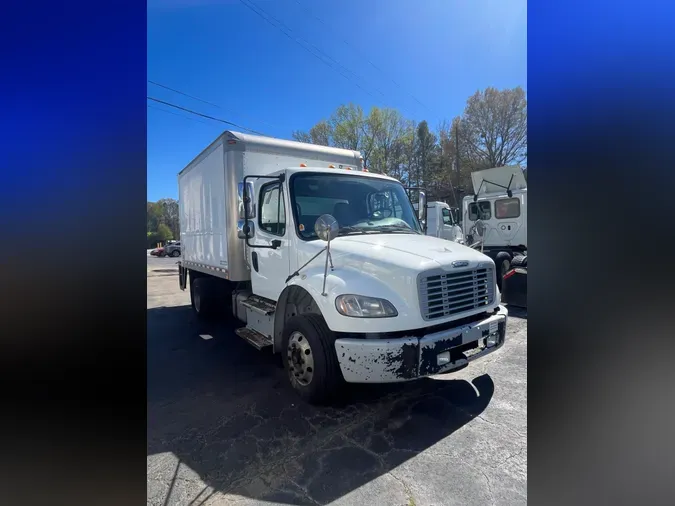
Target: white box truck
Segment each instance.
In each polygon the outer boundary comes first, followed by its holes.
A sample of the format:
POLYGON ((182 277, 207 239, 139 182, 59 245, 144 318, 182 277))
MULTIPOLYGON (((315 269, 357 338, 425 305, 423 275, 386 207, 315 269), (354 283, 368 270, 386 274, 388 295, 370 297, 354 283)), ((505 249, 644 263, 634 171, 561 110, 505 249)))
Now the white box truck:
POLYGON ((527 184, 522 169, 518 166, 505 166, 476 171, 471 174, 474 194, 463 198, 463 231, 469 245, 473 244, 494 260, 497 267, 498 281, 500 289, 503 276, 509 271, 513 258, 525 256, 527 251, 527 184))
POLYGON ((243 323, 236 333, 256 348, 280 353, 292 387, 308 402, 329 401, 342 382, 377 383, 405 381, 451 371, 500 348, 504 344, 507 316, 496 285, 495 264, 489 257, 463 245, 423 235, 416 214, 403 186, 395 179, 365 171, 360 152, 225 131, 178 175, 182 255, 179 271, 180 289, 189 287, 193 309, 201 317, 227 312, 243 323))

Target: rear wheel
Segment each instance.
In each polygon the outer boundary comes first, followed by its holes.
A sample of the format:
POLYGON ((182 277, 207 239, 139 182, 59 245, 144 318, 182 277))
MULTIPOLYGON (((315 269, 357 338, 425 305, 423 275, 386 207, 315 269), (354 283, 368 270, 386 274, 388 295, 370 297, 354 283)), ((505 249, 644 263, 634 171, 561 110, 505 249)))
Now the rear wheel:
POLYGON ((497 269, 497 283, 500 291, 502 287, 502 281, 505 274, 509 271, 511 264, 511 260, 512 258, 510 254, 506 252, 499 252, 495 257, 494 261, 497 269))
POLYGON ((522 267, 527 266, 527 256, 522 255, 518 255, 513 258, 513 259, 511 263, 512 268, 518 267, 522 267))
POLYGON ((290 318, 285 326, 283 335, 282 356, 285 368, 292 386, 305 401, 314 404, 326 402, 338 392, 343 380, 334 347, 334 336, 326 325, 322 316, 314 314, 306 314, 290 318))
POLYGON ((180 252, 179 250, 176 250, 172 251, 170 256, 172 257, 176 257, 180 256, 180 252))
POLYGON ((199 277, 195 279, 191 279, 190 287, 191 303, 193 309, 199 318, 208 318, 213 316, 215 312, 215 284, 212 279, 205 277, 199 277))

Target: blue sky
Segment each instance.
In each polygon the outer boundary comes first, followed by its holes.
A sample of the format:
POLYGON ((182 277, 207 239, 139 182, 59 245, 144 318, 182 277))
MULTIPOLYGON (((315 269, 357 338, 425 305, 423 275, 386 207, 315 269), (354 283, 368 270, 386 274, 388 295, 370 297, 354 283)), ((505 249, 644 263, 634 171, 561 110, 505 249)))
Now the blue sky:
MULTIPOLYGON (((322 118, 327 118, 338 105, 352 101, 367 110, 373 105, 395 107, 410 119, 427 120, 432 127, 461 113, 469 95, 490 85, 499 88, 526 86, 526 0, 148 0, 148 79, 215 104, 210 105, 148 83, 149 96, 242 125, 275 137, 290 138, 292 130, 306 130, 322 118), (256 5, 268 16, 287 26, 292 37, 307 41, 347 69, 348 80, 316 58, 246 7, 244 3, 256 5)), ((228 126, 148 101, 147 145, 148 157, 148 200, 154 201, 164 197, 177 198, 177 173, 228 126)))

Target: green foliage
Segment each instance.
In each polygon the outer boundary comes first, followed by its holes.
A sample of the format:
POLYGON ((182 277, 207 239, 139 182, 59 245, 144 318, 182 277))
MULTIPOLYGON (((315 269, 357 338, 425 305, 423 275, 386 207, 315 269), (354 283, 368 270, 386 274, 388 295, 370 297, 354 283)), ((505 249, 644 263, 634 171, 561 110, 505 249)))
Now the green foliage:
POLYGON ((373 107, 366 116, 361 107, 352 103, 339 106, 328 119, 319 122, 307 132, 293 131, 293 138, 302 142, 340 147, 360 151, 368 170, 387 174, 400 180, 405 184, 427 187, 431 198, 448 199, 452 205, 461 198, 460 188, 471 194, 470 173, 475 170, 505 165, 520 164, 526 167, 527 153, 527 104, 524 90, 518 87, 513 89, 499 90, 488 88, 469 97, 463 114, 454 118, 450 124, 444 122, 432 131, 426 121, 416 122, 405 118, 395 109, 373 107))
POLYGON ((173 234, 171 230, 168 226, 164 224, 160 224, 156 233, 158 237, 161 242, 165 242, 173 239, 173 234))
POLYGON ((149 248, 154 248, 158 242, 163 242, 180 237, 179 209, 177 200, 168 198, 153 202, 147 202, 147 242, 149 248))

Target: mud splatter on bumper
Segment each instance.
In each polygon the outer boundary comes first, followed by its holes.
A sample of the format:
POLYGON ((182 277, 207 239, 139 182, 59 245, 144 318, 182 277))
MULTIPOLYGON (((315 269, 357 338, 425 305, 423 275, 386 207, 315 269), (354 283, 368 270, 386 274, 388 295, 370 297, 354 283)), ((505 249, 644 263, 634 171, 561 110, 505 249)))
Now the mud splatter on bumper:
POLYGON ((430 375, 452 371, 499 349, 504 343, 508 313, 505 307, 499 306, 498 311, 489 317, 471 324, 449 329, 419 337, 406 337, 391 339, 337 339, 335 343, 337 356, 345 381, 352 383, 384 383, 406 381, 430 375), (446 352, 450 354, 450 362, 439 365, 438 355, 446 352), (488 344, 488 338, 494 342, 488 344))

